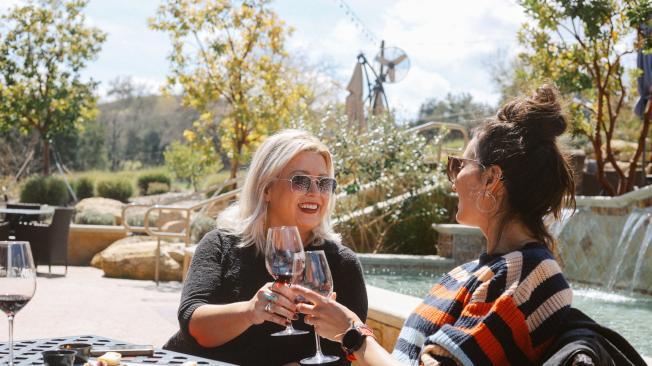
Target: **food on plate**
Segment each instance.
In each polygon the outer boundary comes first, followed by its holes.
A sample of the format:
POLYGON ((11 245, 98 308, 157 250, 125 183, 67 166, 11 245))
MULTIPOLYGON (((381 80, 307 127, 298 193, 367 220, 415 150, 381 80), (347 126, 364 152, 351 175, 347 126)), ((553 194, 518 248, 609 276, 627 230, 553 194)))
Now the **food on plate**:
POLYGON ((119 366, 121 362, 121 354, 116 352, 108 352, 98 358, 98 366, 119 366))

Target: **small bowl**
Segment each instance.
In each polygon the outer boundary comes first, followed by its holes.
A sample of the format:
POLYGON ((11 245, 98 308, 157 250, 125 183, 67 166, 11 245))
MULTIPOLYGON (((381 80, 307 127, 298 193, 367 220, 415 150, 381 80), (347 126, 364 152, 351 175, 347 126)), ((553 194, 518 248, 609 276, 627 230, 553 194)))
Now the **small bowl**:
POLYGON ((71 366, 74 364, 76 352, 72 350, 49 350, 42 352, 43 361, 46 366, 71 366))
POLYGON ((87 343, 67 343, 59 346, 60 350, 72 350, 76 352, 75 359, 75 364, 82 364, 87 363, 91 356, 91 351, 92 345, 87 343))

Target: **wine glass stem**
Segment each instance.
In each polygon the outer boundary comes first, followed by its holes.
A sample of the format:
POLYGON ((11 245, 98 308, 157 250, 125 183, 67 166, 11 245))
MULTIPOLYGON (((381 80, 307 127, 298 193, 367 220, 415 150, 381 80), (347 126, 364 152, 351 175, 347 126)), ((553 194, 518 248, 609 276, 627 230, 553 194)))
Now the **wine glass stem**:
POLYGON ((14 365, 13 360, 14 359, 13 354, 13 322, 14 316, 9 314, 8 319, 9 340, 8 344, 9 348, 9 366, 13 366, 14 365))
POLYGON ((320 344, 320 338, 317 332, 315 330, 314 335, 315 333, 316 349, 316 355, 314 356, 320 357, 324 356, 323 355, 320 344))

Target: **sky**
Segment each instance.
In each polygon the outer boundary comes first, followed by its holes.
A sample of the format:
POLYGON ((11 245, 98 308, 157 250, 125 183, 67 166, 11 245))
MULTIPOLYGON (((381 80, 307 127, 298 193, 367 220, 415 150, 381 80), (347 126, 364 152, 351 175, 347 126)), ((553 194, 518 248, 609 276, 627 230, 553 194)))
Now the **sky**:
MULTIPOLYGON (((447 93, 469 93, 478 101, 495 104, 500 97, 491 81, 488 64, 495 62, 500 52, 510 58, 518 52, 516 33, 526 18, 515 0, 346 0, 275 0, 271 6, 286 23, 295 29, 287 44, 287 50, 300 55, 314 65, 328 65, 319 69, 343 88, 340 94, 342 102, 347 94, 344 90, 353 71, 357 55, 362 51, 371 61, 378 52, 381 38, 388 47, 399 47, 407 53, 411 66, 405 78, 399 82, 385 86, 390 106, 398 112, 399 118, 407 120, 416 118, 420 105, 429 98, 444 98, 447 93)), ((84 75, 100 81, 99 94, 105 95, 109 81, 119 76, 131 78, 155 93, 163 83, 170 67, 167 58, 171 46, 166 34, 148 29, 147 18, 155 14, 159 0, 91 0, 85 12, 90 23, 108 33, 108 37, 97 59, 89 63, 84 75)), ((1 11, 20 0, 0 0, 1 11)))

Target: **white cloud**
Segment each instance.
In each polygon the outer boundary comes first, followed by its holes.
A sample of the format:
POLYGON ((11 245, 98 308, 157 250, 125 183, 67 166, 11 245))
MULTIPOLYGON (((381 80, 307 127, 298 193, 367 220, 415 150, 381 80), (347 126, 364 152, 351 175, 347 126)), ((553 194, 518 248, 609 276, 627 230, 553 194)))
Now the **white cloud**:
MULTIPOLYGON (((445 1, 399 0, 373 8, 360 3, 350 3, 353 9, 377 37, 385 40, 387 46, 397 46, 404 50, 410 58, 412 66, 407 77, 399 83, 386 85, 390 106, 398 110, 401 118, 416 118, 420 104, 428 98, 440 98, 449 93, 469 92, 478 100, 493 104, 498 100, 485 63, 496 55, 498 49, 505 49, 508 55, 514 55, 516 48, 516 33, 525 17, 520 7, 509 0, 467 0, 445 1)), ((328 59, 335 61, 332 76, 345 86, 350 76, 358 53, 361 49, 371 61, 378 51, 378 46, 370 43, 348 17, 344 15, 326 30, 303 29, 299 26, 289 45, 291 49, 301 49, 308 53, 312 60, 328 59)))

